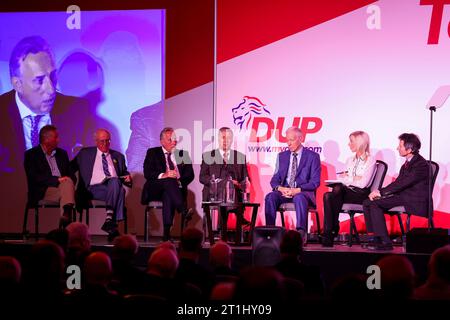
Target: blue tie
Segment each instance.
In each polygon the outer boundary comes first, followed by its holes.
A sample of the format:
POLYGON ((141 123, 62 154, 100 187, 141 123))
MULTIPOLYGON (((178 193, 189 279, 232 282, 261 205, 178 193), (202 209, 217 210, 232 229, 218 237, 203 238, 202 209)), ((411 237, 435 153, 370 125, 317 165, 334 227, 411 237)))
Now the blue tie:
POLYGON ((291 188, 295 187, 295 182, 297 167, 297 154, 295 151, 293 154, 293 158, 292 162, 290 175, 289 180, 289 185, 291 188))
POLYGON ((31 142, 33 148, 39 144, 39 124, 40 120, 43 116, 44 115, 40 115, 32 116, 30 114, 31 124, 31 142))
POLYGON ((106 154, 104 153, 102 153, 102 163, 104 174, 108 177, 112 176, 111 175, 109 171, 108 164, 106 157, 106 154))

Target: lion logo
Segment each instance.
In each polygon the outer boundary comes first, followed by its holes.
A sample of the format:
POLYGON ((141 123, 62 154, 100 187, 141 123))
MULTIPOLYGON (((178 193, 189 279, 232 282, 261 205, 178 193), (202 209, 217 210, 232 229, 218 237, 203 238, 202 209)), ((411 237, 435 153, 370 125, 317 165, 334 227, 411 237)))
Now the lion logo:
POLYGON ((266 105, 257 98, 256 97, 244 96, 242 102, 237 106, 232 109, 233 119, 235 125, 239 126, 240 131, 245 124, 245 129, 248 129, 250 123, 254 115, 260 115, 264 113, 269 114, 271 113, 266 109, 266 105))

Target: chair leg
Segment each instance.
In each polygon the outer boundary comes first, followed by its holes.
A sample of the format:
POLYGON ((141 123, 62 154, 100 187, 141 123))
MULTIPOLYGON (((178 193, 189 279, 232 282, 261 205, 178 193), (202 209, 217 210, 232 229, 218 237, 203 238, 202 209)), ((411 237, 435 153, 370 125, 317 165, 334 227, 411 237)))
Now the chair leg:
MULTIPOLYGON (((399 222, 400 230, 401 228, 402 237, 405 236, 405 231, 403 223, 401 218, 401 214, 396 214, 397 217, 399 222)), ((407 223, 407 229, 408 227, 408 221, 407 223)))
POLYGON ((128 234, 128 217, 127 210, 128 209, 124 208, 124 233, 127 234, 128 234))
POLYGON ((181 221, 180 236, 181 236, 183 232, 185 221, 185 217, 182 213, 181 217, 181 221))
POLYGON ((314 211, 315 213, 316 219, 317 229, 317 233, 320 237, 321 233, 321 227, 320 222, 319 215, 318 211, 314 211))
POLYGON ((28 203, 25 208, 23 224, 22 235, 24 237, 26 237, 28 233, 27 227, 28 223, 28 214, 29 208, 28 203))
POLYGON ((149 208, 147 205, 144 212, 144 242, 148 242, 148 216, 149 208))
POLYGON ((278 211, 280 212, 280 216, 283 229, 284 227, 285 229, 285 222, 284 211, 282 210, 278 211))
POLYGON ((430 220, 430 222, 429 225, 430 223, 429 227, 434 228, 434 223, 433 216, 430 220))
POLYGON ((35 211, 35 239, 38 240, 39 236, 39 210, 36 206, 35 211))
POLYGON ((348 243, 349 247, 352 247, 353 235, 354 216, 354 213, 349 213, 350 217, 350 226, 349 241, 348 243))
POLYGON ((89 208, 86 208, 85 215, 85 217, 86 225, 89 226, 89 208))
POLYGON ((409 213, 407 216, 406 227, 406 231, 409 232, 410 230, 410 220, 411 216, 409 213))
POLYGON ((81 210, 79 212, 79 222, 81 222, 82 224, 83 218, 83 210, 85 209, 81 208, 81 210))

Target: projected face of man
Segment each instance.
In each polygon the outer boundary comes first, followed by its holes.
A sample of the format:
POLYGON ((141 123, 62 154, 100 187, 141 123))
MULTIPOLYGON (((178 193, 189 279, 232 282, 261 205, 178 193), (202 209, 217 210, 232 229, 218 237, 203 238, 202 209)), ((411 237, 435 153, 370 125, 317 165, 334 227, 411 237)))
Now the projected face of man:
POLYGON ((233 132, 230 130, 221 130, 223 131, 219 131, 219 144, 220 148, 224 151, 229 151, 233 142, 233 132))
POLYGON ((108 153, 110 148, 111 137, 109 132, 105 130, 97 130, 95 135, 95 139, 97 147, 102 153, 108 153))
POLYGON ((51 112, 56 96, 56 69, 52 57, 46 52, 39 52, 35 54, 31 53, 20 61, 19 75, 12 78, 12 83, 14 88, 18 93, 21 100, 30 110, 37 114, 43 114, 51 112))
POLYGON ((292 129, 288 129, 286 133, 287 143, 288 147, 291 152, 296 152, 300 148, 302 140, 302 135, 301 131, 292 129))
POLYGON ((160 141, 163 148, 169 152, 172 152, 175 148, 177 144, 177 138, 175 132, 171 131, 168 131, 164 133, 161 140, 160 141))

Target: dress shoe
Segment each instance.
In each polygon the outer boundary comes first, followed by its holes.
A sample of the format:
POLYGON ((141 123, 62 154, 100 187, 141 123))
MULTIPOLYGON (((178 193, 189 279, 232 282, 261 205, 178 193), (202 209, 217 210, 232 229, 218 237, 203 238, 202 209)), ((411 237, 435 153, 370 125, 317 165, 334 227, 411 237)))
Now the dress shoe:
POLYGON ((71 219, 70 214, 66 213, 64 213, 60 218, 59 224, 61 229, 62 228, 64 229, 71 223, 71 219))
POLYGON ((367 249, 371 251, 388 251, 393 250, 393 246, 392 243, 380 242, 382 243, 376 243, 367 245, 367 249))
POLYGON ((104 223, 101 228, 101 229, 109 234, 113 232, 113 231, 117 229, 117 224, 111 219, 106 219, 104 223))
POLYGON ((109 233, 108 234, 108 238, 107 236, 108 242, 113 242, 113 241, 116 237, 120 236, 119 230, 115 229, 113 230, 109 233))
POLYGON ((322 237, 322 247, 332 247, 334 246, 333 235, 331 234, 327 234, 322 237))
POLYGON ((302 229, 298 229, 297 231, 299 232, 302 238, 303 247, 304 246, 306 246, 307 242, 307 233, 302 229))

